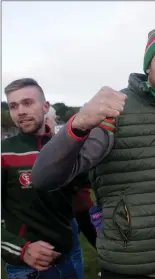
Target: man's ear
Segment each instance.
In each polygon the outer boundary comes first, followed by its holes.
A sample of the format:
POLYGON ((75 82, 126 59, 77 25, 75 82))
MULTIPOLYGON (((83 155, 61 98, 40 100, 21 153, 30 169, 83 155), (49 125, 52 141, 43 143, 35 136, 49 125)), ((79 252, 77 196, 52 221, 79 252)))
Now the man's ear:
POLYGON ((49 110, 50 107, 50 105, 49 101, 46 101, 46 104, 49 110))
POLYGON ((148 74, 150 73, 150 69, 148 68, 146 71, 147 75, 148 74))
POLYGON ((44 114, 47 114, 49 110, 50 106, 49 100, 48 102, 47 100, 44 104, 44 114))

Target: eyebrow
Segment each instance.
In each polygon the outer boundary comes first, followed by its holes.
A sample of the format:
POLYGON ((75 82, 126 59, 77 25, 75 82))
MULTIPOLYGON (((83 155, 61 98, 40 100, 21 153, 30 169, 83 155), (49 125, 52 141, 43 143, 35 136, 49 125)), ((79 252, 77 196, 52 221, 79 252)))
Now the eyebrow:
MULTIPOLYGON (((25 98, 21 100, 20 101, 20 102, 27 101, 33 101, 35 99, 31 98, 25 98)), ((19 102, 14 101, 9 103, 8 101, 8 104, 15 104, 19 102)))
POLYGON ((17 102, 13 101, 15 102, 11 102, 9 103, 8 101, 8 105, 18 104, 17 103, 17 102))

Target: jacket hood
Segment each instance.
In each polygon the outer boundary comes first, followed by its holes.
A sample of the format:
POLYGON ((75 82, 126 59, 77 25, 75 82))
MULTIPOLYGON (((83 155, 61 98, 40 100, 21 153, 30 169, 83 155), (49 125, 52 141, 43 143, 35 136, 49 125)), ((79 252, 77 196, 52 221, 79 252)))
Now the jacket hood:
POLYGON ((147 80, 147 75, 143 74, 131 73, 133 74, 130 74, 128 82, 128 89, 135 92, 141 97, 147 99, 151 104, 155 105, 155 98, 150 94, 149 90, 146 86, 145 83, 147 80))

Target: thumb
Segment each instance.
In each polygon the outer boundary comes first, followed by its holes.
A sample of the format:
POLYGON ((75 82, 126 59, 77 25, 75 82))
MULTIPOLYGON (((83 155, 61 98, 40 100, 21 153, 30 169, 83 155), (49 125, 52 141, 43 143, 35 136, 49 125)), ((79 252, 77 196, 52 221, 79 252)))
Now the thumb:
POLYGON ((61 256, 61 253, 54 251, 53 251, 52 255, 54 259, 61 256))

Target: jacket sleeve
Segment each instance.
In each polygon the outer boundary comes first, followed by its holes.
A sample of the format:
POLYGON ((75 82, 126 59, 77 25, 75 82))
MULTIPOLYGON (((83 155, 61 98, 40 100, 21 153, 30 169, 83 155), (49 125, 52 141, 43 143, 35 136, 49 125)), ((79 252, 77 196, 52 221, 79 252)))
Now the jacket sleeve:
POLYGON ((1 231, 1 251, 2 259, 9 264, 19 264, 23 263, 22 261, 22 257, 25 250, 29 243, 24 239, 17 236, 11 233, 5 228, 5 224, 2 224, 1 231))
POLYGON ((98 127, 92 130, 87 136, 83 137, 78 137, 72 130, 72 118, 66 125, 60 129, 60 130, 44 147, 41 151, 36 161, 32 170, 32 180, 34 187, 40 190, 49 191, 56 190, 64 186, 69 184, 78 174, 88 171, 102 161, 105 156, 110 152, 114 142, 114 136, 110 137, 106 131, 105 127, 98 127))
POLYGON ((5 225, 5 209, 3 206, 3 204, 5 200, 6 194, 5 187, 7 183, 7 170, 4 168, 3 163, 3 159, 2 157, 1 168, 1 183, 2 201, 1 205, 3 214, 2 216, 1 225, 1 251, 2 259, 6 262, 10 264, 21 264, 22 262, 22 256, 25 250, 25 249, 29 243, 24 239, 17 236, 8 231, 5 225))

